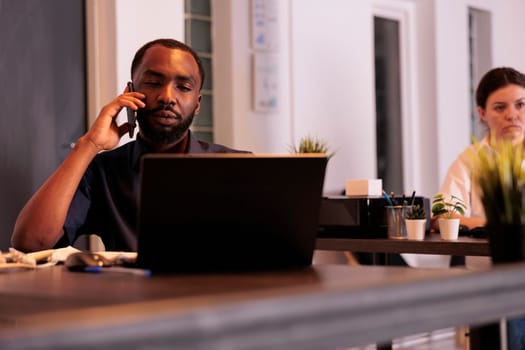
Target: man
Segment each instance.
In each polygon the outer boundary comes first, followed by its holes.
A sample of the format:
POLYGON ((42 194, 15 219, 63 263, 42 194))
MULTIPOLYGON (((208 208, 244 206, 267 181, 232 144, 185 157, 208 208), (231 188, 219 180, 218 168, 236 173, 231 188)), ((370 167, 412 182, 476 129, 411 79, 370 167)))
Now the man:
MULTIPOLYGON (((79 139, 71 153, 30 199, 20 212, 15 224, 11 240, 13 247, 23 251, 35 251, 73 243, 80 235, 95 234, 100 236, 107 250, 122 251, 137 251, 136 220, 139 184, 139 168, 141 155, 152 152, 197 153, 213 153, 242 152, 219 145, 198 141, 189 130, 194 117, 199 113, 202 96, 200 92, 204 81, 204 69, 198 56, 189 46, 172 39, 158 39, 145 44, 136 53, 132 63, 131 74, 135 92, 131 92, 128 88, 103 108, 91 128, 79 139), (115 149, 122 135, 129 131, 130 124, 117 126, 116 117, 124 106, 137 111, 137 120, 140 128, 136 140, 115 149)), ((173 186, 185 186, 174 182, 173 186)))

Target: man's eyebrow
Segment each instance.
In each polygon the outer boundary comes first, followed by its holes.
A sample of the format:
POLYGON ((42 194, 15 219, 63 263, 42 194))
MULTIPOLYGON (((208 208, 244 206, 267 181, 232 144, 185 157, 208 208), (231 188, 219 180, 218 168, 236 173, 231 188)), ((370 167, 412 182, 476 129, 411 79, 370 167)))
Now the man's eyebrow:
POLYGON ((178 82, 184 82, 195 83, 195 79, 190 75, 187 75, 177 74, 175 78, 178 82))
POLYGON ((164 77, 164 73, 163 75, 162 73, 149 69, 144 72, 145 77, 146 76, 163 77, 164 77))
MULTIPOLYGON (((187 82, 195 84, 196 80, 191 76, 189 75, 185 75, 179 74, 174 78, 179 82, 187 82)), ((165 78, 166 78, 166 75, 160 72, 153 70, 149 69, 144 72, 144 76, 148 77, 165 78)))

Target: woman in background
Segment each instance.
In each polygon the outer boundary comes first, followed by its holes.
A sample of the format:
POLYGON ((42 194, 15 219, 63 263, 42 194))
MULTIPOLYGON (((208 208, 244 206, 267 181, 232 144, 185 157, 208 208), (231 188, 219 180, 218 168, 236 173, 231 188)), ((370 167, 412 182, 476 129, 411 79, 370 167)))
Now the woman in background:
MULTIPOLYGON (((485 147, 490 147, 489 140, 492 136, 497 140, 511 140, 516 147, 524 147, 525 131, 525 75, 515 69, 506 67, 500 67, 488 71, 481 80, 476 91, 476 99, 477 109, 481 122, 486 126, 486 133, 480 144, 485 147)), ((462 199, 468 205, 464 216, 460 216, 460 223, 470 229, 485 225, 486 221, 479 191, 473 184, 473 180, 470 168, 471 161, 470 156, 474 146, 471 145, 461 153, 451 165, 439 192, 448 195, 453 195, 462 199)))
MULTIPOLYGON (((486 133, 480 144, 484 147, 490 147, 490 140, 510 140, 515 147, 524 147, 525 133, 525 75, 515 69, 507 67, 499 67, 488 71, 479 82, 476 92, 476 98, 477 110, 481 121, 486 127, 486 133)), ((439 192, 447 196, 453 195, 462 199, 468 205, 464 216, 459 216, 461 225, 471 228, 484 226, 486 222, 484 210, 481 202, 479 190, 474 184, 470 166, 472 161, 469 154, 473 149, 473 144, 461 153, 451 165, 439 192)), ((525 349, 525 318, 511 320, 507 323, 508 349, 512 350, 525 349)), ((437 230, 437 220, 433 219, 432 227, 437 230)))

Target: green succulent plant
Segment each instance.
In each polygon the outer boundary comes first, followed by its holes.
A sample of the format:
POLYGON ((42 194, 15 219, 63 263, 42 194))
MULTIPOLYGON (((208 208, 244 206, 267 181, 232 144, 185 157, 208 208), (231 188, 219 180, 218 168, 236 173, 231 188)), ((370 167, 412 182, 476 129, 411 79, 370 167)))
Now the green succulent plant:
POLYGON ((418 204, 412 206, 407 210, 406 215, 406 219, 415 219, 413 220, 422 219, 426 219, 426 213, 424 207, 423 207, 418 204))

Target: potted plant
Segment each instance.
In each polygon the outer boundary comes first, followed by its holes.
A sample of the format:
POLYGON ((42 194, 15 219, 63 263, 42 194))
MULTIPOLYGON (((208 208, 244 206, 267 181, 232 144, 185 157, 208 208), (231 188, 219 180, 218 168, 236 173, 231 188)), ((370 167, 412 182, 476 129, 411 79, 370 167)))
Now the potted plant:
POLYGON ((410 207, 406 212, 405 221, 408 239, 420 240, 424 239, 427 219, 425 209, 417 204, 410 207))
POLYGON ((460 198, 454 195, 446 196, 442 193, 438 193, 433 198, 431 211, 434 217, 438 217, 438 222, 441 238, 447 240, 457 240, 459 233, 459 227, 460 219, 456 216, 459 214, 463 216, 467 207, 464 201, 460 198))
POLYGON ((522 147, 513 145, 511 141, 497 141, 491 138, 490 147, 483 146, 476 142, 472 156, 473 162, 473 181, 480 189, 482 203, 487 221, 487 230, 492 260, 495 263, 520 261, 525 260, 525 170, 523 166, 524 158, 524 152, 522 147))
POLYGON ((329 148, 326 142, 311 136, 303 136, 299 141, 298 146, 291 146, 291 153, 321 153, 325 154, 329 160, 336 152, 330 152, 329 148))

